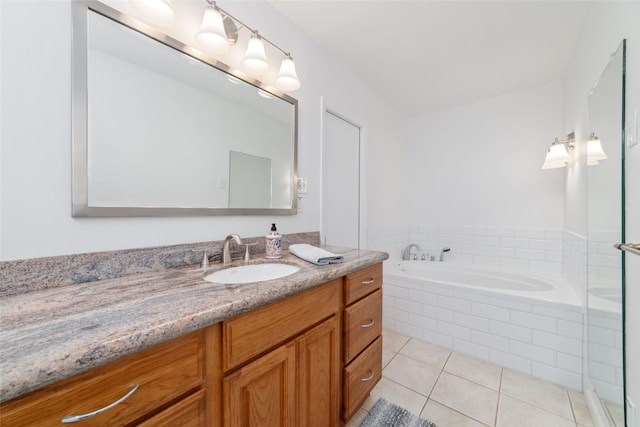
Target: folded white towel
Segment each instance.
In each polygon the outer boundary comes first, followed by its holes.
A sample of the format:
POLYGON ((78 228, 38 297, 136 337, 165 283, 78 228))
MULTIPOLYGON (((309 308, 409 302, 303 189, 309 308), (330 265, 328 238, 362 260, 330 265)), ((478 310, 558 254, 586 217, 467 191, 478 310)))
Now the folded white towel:
POLYGON ((320 248, 307 244, 295 244, 289 246, 289 251, 293 254, 300 258, 317 265, 325 265, 338 263, 342 263, 344 259, 342 255, 335 254, 320 248))

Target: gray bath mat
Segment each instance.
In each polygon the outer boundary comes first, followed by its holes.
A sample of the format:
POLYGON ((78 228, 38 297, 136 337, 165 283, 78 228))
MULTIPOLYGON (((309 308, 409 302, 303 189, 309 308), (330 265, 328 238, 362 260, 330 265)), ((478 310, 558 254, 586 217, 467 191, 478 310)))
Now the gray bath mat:
POLYGON ((406 410, 380 397, 361 423, 359 427, 437 427, 436 425, 426 420, 420 418, 406 410))

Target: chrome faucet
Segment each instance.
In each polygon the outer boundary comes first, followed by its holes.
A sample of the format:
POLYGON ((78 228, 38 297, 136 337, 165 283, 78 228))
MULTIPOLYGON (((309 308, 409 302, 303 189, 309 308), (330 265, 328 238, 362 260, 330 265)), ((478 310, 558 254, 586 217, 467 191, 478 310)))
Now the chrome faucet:
POLYGON ((451 251, 452 250, 448 247, 444 247, 441 251, 439 259, 440 262, 443 262, 444 258, 444 253, 451 251))
POLYGON ((243 244, 241 239, 238 234, 232 233, 226 237, 223 244, 222 261, 224 266, 228 266, 231 262, 230 243, 231 240, 234 240, 236 244, 241 245, 243 244))
MULTIPOLYGON (((415 244, 410 244, 403 250, 402 260, 410 260, 411 258, 411 250, 414 248, 418 251, 422 250, 421 249, 419 245, 415 244)), ((414 259, 417 259, 417 255, 418 254, 414 255, 414 259)))

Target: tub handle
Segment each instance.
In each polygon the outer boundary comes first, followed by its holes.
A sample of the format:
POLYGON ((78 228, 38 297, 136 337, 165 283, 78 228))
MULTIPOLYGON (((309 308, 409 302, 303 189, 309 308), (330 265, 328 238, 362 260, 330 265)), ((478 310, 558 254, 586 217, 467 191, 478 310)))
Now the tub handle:
POLYGON ((361 327, 364 328, 368 328, 374 325, 375 322, 372 318, 369 323, 365 324, 362 324, 361 327))
POLYGON ((374 376, 374 372, 371 368, 370 370, 370 375, 369 376, 365 378, 361 378, 361 382, 366 382, 370 381, 373 377, 374 376))
POLYGON ((66 416, 62 419, 62 423, 73 423, 85 420, 92 417, 100 414, 116 406, 124 401, 134 394, 139 387, 139 384, 135 384, 130 386, 131 388, 124 396, 110 404, 104 407, 88 413, 83 414, 66 416))
POLYGON ((362 285, 369 285, 374 283, 375 282, 375 278, 371 278, 371 279, 364 281, 361 282, 362 285))

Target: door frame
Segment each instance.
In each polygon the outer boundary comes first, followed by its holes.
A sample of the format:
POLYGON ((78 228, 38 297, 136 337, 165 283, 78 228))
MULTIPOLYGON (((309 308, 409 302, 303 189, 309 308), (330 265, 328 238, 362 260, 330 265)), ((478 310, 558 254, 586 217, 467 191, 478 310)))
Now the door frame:
POLYGON ((359 249, 363 249, 367 248, 368 241, 367 236, 367 215, 366 211, 367 203, 367 182, 366 178, 367 174, 366 161, 367 145, 366 143, 367 127, 362 120, 350 113, 346 114, 343 107, 339 108, 335 108, 333 104, 327 101, 325 97, 321 95, 321 116, 320 120, 321 128, 321 148, 320 187, 321 199, 320 222, 320 238, 321 244, 324 244, 325 234, 325 213, 324 209, 325 205, 324 179, 325 159, 325 140, 326 136, 325 125, 325 115, 329 113, 351 124, 359 129, 359 201, 358 205, 359 211, 359 229, 358 231, 359 249))

